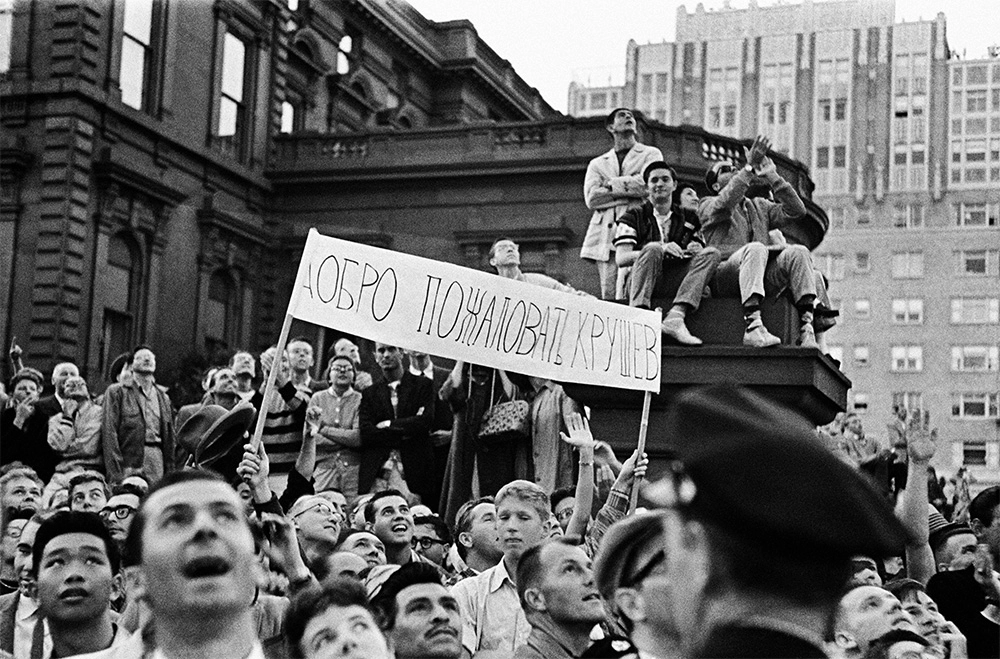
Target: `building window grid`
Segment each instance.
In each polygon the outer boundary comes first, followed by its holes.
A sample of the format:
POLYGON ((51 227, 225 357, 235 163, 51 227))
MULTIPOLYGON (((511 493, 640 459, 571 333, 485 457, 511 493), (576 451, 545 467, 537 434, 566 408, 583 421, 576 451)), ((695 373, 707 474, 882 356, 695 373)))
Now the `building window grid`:
MULTIPOLYGON (((1000 145, 995 150, 991 143, 988 158, 985 143, 988 133, 1000 133, 1000 80, 986 74, 987 64, 971 64, 954 67, 952 75, 955 87, 966 87, 952 91, 951 107, 952 121, 952 154, 950 168, 950 180, 953 185, 978 187, 988 183, 1000 182, 1000 164, 992 164, 1000 160, 1000 145)), ((991 69, 997 69, 994 63, 991 69)))
POLYGON ((894 151, 890 164, 890 187, 894 190, 921 190, 927 186, 925 149, 927 125, 924 113, 929 62, 927 53, 902 53, 896 55, 893 77, 895 111, 893 119, 894 151))
POLYGON ((1000 216, 1000 203, 972 202, 964 202, 954 205, 955 219, 956 226, 965 227, 977 227, 998 226, 998 216, 1000 216))
POLYGON ((868 366, 870 362, 870 350, 868 344, 862 344, 858 345, 855 345, 853 349, 853 354, 855 365, 862 367, 868 366))
POLYGON ((893 226, 896 228, 906 229, 923 228, 925 216, 925 207, 921 204, 905 204, 894 206, 893 213, 893 226))
POLYGON ((972 441, 962 441, 962 452, 963 450, 962 463, 963 466, 987 466, 987 447, 985 441, 972 441))
POLYGON ((892 392, 892 408, 897 409, 903 409, 911 411, 919 411, 924 409, 923 404, 922 392, 912 391, 905 391, 901 392, 892 392))
POLYGON ((860 298, 855 300, 854 305, 854 316, 858 319, 869 319, 871 316, 871 304, 869 298, 860 298))
POLYGON ((951 324, 997 324, 1000 319, 1000 298, 979 298, 964 297, 951 299, 951 324))
POLYGON ((968 345, 964 346, 951 346, 951 370, 955 372, 996 372, 998 368, 998 363, 1000 356, 1000 350, 999 346, 977 345, 968 345))
POLYGON ((952 394, 952 417, 963 419, 976 419, 997 418, 1000 411, 1000 394, 989 392, 960 392, 952 394))
POLYGON ((220 86, 218 92, 218 115, 215 127, 213 144, 221 151, 242 159, 248 125, 246 108, 247 100, 253 95, 247 93, 251 86, 249 79, 253 66, 253 60, 248 42, 227 28, 223 38, 220 86))
POLYGON ((739 112, 739 100, 741 92, 739 67, 713 67, 709 72, 705 121, 705 125, 709 130, 730 136, 736 136, 739 130, 737 119, 739 112))
POLYGON ((759 133, 771 135, 776 150, 787 151, 791 148, 794 122, 795 68, 793 62, 765 63, 761 68, 760 108, 758 114, 759 133))
POLYGON ((897 252, 892 254, 892 277, 895 279, 918 279, 924 277, 924 265, 923 252, 915 251, 917 252, 897 252))
POLYGON ((826 254, 815 256, 814 266, 830 280, 842 280, 845 276, 845 258, 843 254, 826 254))
POLYGON ((974 277, 997 276, 1000 269, 1000 251, 987 249, 985 250, 960 250, 956 252, 956 273, 960 276, 974 277))
POLYGON ((918 325, 923 323, 923 299, 892 299, 892 320, 893 324, 911 325, 918 325))
POLYGON ((922 370, 923 361, 922 346, 916 345, 899 345, 891 347, 891 370, 894 372, 918 372, 922 370))
POLYGON ((817 148, 813 151, 816 191, 820 193, 844 190, 847 186, 847 149, 849 130, 851 94, 850 76, 851 60, 846 58, 818 59, 814 103, 815 116, 813 141, 817 148))

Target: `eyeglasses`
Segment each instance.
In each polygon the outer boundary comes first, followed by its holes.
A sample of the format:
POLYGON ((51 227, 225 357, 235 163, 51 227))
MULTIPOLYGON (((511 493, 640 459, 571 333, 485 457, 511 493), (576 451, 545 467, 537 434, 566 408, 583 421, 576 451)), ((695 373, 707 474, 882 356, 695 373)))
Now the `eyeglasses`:
POLYGON ((426 550, 436 544, 444 545, 444 542, 435 538, 427 537, 419 538, 413 537, 410 541, 410 545, 412 549, 416 549, 418 545, 423 549, 426 550))
POLYGON ((331 370, 337 373, 349 373, 354 371, 354 368, 349 366, 342 367, 332 367, 331 370))
POLYGON ((326 517, 331 517, 335 516, 339 517, 339 513, 327 504, 318 503, 299 512, 292 516, 294 520, 307 512, 315 509, 322 515, 326 517))
POLYGON ((554 514, 557 520, 561 521, 569 520, 572 516, 574 511, 573 508, 567 508, 554 514))
POLYGON ((124 519, 135 513, 136 509, 130 506, 124 505, 120 505, 113 508, 106 508, 100 511, 100 516, 104 519, 110 518, 112 514, 119 519, 124 519))

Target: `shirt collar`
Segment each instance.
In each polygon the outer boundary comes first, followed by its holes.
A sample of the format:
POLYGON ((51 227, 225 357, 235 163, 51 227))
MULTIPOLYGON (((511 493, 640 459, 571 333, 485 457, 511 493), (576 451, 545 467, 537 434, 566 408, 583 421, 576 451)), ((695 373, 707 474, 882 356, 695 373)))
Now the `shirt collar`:
POLYGON ((433 380, 434 372, 434 368, 433 363, 429 361, 427 367, 423 371, 419 370, 411 363, 409 367, 409 372, 416 376, 423 376, 433 380))
POLYGON ((515 586, 513 580, 507 572, 505 562, 502 557, 499 562, 495 567, 490 569, 489 580, 489 591, 492 593, 503 587, 505 581, 510 583, 511 587, 515 586))
POLYGON ((16 614, 20 620, 26 620, 32 617, 38 610, 38 606, 34 599, 21 594, 18 601, 16 614))

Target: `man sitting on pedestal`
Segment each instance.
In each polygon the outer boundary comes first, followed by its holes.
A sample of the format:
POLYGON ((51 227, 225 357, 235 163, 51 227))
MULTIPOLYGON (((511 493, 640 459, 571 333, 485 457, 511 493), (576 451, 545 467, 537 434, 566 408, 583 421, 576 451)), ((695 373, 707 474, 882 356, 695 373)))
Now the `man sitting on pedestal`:
POLYGON ((677 184, 675 171, 663 161, 648 164, 642 174, 648 190, 648 200, 639 208, 628 211, 617 221, 614 240, 616 261, 620 268, 632 267, 626 281, 630 306, 649 308, 652 295, 657 290, 676 288, 672 306, 662 324, 662 332, 682 345, 700 345, 702 341, 690 333, 684 323, 687 313, 698 309, 706 287, 711 280, 721 260, 720 252, 716 248, 704 246, 697 213, 673 204, 673 194, 677 184))

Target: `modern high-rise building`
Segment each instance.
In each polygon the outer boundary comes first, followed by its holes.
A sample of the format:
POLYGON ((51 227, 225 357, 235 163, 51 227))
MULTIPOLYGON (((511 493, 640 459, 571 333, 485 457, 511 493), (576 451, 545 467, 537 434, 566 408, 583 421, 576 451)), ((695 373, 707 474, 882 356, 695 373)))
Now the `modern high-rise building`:
POLYGON ((807 0, 764 7, 752 0, 746 8, 678 10, 674 42, 627 46, 624 103, 668 124, 692 124, 727 136, 747 139, 758 133, 770 136, 777 150, 809 165, 816 186, 813 199, 826 210, 831 228, 813 258, 831 281, 831 292, 841 311, 841 323, 827 336, 833 354, 853 383, 852 408, 863 414, 869 433, 883 436, 894 406, 928 410, 944 441, 934 463, 949 473, 964 463, 981 479, 996 481, 1000 462, 1000 339, 998 255, 1000 239, 1000 59, 995 51, 983 60, 960 60, 949 50, 945 14, 913 22, 895 23, 895 0, 807 0))

